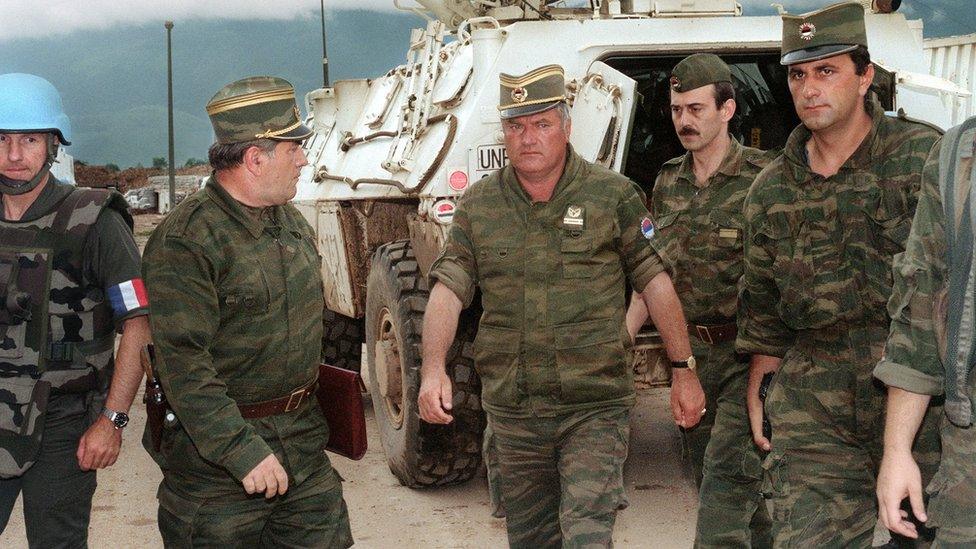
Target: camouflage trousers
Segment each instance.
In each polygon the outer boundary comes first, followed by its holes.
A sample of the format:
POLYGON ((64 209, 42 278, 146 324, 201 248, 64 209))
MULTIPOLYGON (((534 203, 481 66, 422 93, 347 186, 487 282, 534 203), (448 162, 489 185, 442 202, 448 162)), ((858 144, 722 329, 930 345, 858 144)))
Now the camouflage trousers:
POLYGON ((926 491, 930 494, 927 526, 937 528, 934 547, 956 548, 969 547, 976 547, 976 427, 960 428, 952 424, 943 416, 941 430, 943 452, 939 469, 926 491))
POLYGON ((744 399, 748 376, 748 363, 736 361, 732 341, 709 345, 693 339, 694 353, 698 361, 698 375, 706 397, 706 414, 698 425, 691 429, 682 430, 684 446, 690 460, 699 490, 699 503, 695 547, 771 547, 770 521, 761 493, 762 472, 760 451, 752 440, 744 399))
POLYGON ((493 433, 510 547, 516 549, 612 547, 612 534, 617 512, 627 506, 623 483, 623 466, 628 453, 630 408, 613 407, 575 412, 553 417, 517 418, 500 417, 488 413, 488 423, 493 433))
MULTIPOLYGON (((800 332, 794 347, 787 352, 773 381, 766 404, 766 409, 772 428, 772 450, 763 463, 764 477, 763 487, 772 520, 774 547, 867 547, 871 545, 878 512, 875 494, 875 480, 882 452, 885 397, 885 388, 871 376, 873 368, 880 356, 888 330, 875 327, 856 327, 847 325, 820 332, 800 332)), ((939 444, 931 418, 941 411, 931 408, 916 440, 915 455, 925 479, 930 479, 939 456, 939 444)))
MULTIPOLYGON (((0 533, 4 531, 18 495, 22 493, 27 545, 32 548, 83 548, 87 546, 92 500, 96 487, 96 471, 82 471, 78 466, 77 451, 80 438, 91 424, 91 417, 84 410, 85 395, 72 395, 51 396, 46 418, 40 453, 35 464, 20 477, 0 480, 0 533)), ((0 545, 7 547, 20 546, 19 542, 0 535, 0 545)))
POLYGON ((239 496, 231 497, 225 495, 203 500, 179 495, 182 490, 169 486, 166 476, 159 487, 158 525, 166 548, 212 547, 233 548, 271 547, 308 548, 346 548, 353 544, 346 505, 343 499, 340 477, 330 465, 319 469, 296 485, 290 484, 286 494, 267 499, 260 494, 248 495, 241 487, 239 496))

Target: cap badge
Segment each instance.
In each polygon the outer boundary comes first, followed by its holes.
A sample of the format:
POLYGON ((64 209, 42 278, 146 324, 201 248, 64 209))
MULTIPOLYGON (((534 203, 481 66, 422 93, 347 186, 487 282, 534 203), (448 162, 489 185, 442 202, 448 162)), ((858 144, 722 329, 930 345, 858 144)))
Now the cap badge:
POLYGON ((816 28, 814 24, 805 22, 799 26, 799 34, 802 39, 808 41, 812 40, 816 34, 816 28))
POLYGON ((670 87, 675 90, 680 90, 678 89, 682 86, 681 85, 680 79, 676 76, 671 76, 669 81, 670 83, 670 87))
POLYGON ((527 99, 528 95, 527 90, 523 87, 517 87, 512 90, 511 95, 512 100, 517 103, 522 103, 527 99))
POLYGON ((293 106, 295 118, 299 120, 301 119, 300 113, 299 109, 297 105, 295 105, 293 106))

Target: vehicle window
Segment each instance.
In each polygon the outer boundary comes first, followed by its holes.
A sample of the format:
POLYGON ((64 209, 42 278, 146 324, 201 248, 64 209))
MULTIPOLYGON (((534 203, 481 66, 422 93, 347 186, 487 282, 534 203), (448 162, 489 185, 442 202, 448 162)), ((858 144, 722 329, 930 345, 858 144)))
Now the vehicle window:
MULTIPOLYGON (((635 80, 640 94, 630 137, 624 174, 634 180, 649 194, 661 165, 668 160, 685 153, 676 135, 671 119, 669 79, 671 70, 683 57, 617 56, 602 61, 635 80)), ((787 85, 787 70, 779 64, 779 51, 765 54, 737 55, 722 56, 732 69, 737 98, 737 113, 731 124, 731 133, 745 145, 763 149, 782 148, 790 132, 799 123, 787 85)))

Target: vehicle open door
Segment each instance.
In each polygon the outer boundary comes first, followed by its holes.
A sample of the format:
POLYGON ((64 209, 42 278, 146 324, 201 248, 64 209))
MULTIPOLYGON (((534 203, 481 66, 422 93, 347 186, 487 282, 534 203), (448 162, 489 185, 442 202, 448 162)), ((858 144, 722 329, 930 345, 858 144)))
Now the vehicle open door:
POLYGON ((622 173, 626 160, 627 144, 631 130, 636 102, 636 82, 624 74, 601 62, 594 62, 587 74, 575 83, 576 89, 571 111, 573 130, 569 139, 576 152, 585 159, 622 173))

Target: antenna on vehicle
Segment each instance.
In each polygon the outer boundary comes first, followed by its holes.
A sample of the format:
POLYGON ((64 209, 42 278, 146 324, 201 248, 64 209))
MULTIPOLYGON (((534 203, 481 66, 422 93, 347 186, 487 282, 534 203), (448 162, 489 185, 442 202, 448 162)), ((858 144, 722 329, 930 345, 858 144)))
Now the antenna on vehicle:
POLYGON ((323 54, 322 58, 323 68, 323 88, 329 88, 328 62, 326 44, 325 20, 324 11, 324 0, 320 0, 321 29, 323 54))

